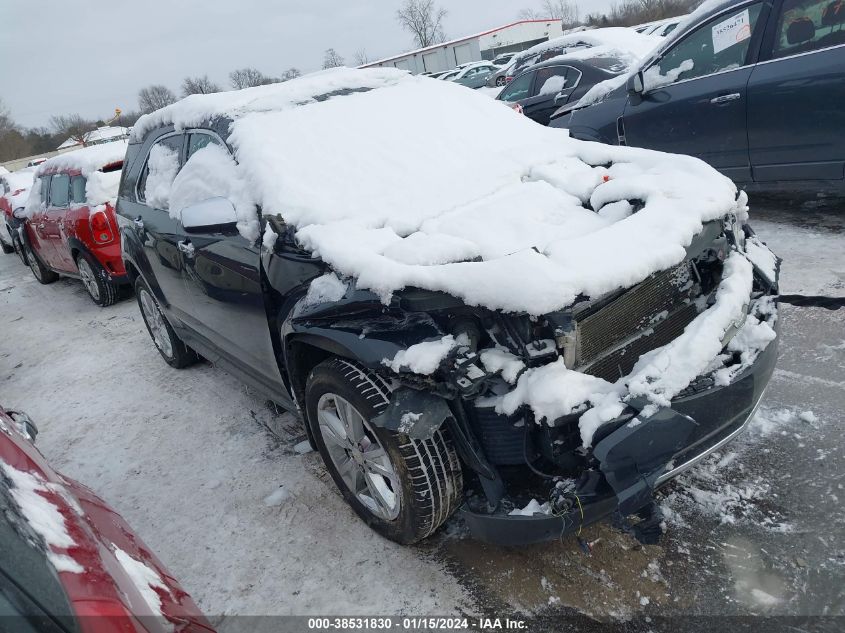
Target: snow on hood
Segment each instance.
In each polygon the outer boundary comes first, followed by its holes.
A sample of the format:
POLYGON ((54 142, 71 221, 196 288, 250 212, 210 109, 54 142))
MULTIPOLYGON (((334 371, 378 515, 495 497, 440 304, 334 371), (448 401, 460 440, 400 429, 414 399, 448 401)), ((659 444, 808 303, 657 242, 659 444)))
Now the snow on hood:
MULTIPOLYGON (((123 161, 128 144, 125 139, 91 146, 58 155, 49 159, 37 166, 35 170, 35 178, 59 171, 79 171, 86 179, 86 201, 92 207, 109 203, 114 204, 117 197, 121 174, 120 170, 104 173, 99 170, 108 165, 123 161)), ((42 205, 39 187, 33 187, 26 203, 26 214, 30 218, 42 205)))
POLYGON ((154 126, 172 124, 178 129, 218 117, 233 118, 229 137, 252 199, 267 214, 279 214, 297 230, 297 239, 341 274, 388 301, 394 292, 409 286, 448 292, 471 305, 538 315, 566 307, 580 294, 595 295, 636 284, 653 273, 675 265, 685 257, 685 248, 704 223, 737 210, 737 190, 731 181, 697 159, 632 148, 607 146, 571 140, 565 130, 545 128, 485 97, 456 84, 410 75, 403 71, 381 68, 361 70, 339 69, 318 73, 285 83, 211 95, 195 95, 140 119, 132 132, 139 137, 154 126), (634 214, 627 201, 637 199, 645 205, 634 214), (320 97, 345 90, 343 96, 320 97))
POLYGON ((30 527, 42 537, 47 547, 46 554, 48 559, 58 572, 83 573, 83 568, 67 554, 55 550, 67 550, 74 547, 76 543, 68 531, 67 523, 58 506, 47 497, 50 493, 61 494, 61 491, 35 473, 20 470, 5 462, 0 460, 0 472, 11 482, 10 493, 30 527))

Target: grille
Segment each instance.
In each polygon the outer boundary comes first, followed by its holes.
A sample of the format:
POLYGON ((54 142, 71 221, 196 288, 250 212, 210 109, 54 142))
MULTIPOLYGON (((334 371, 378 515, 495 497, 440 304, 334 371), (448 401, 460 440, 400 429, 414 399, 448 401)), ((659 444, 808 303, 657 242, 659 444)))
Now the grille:
POLYGON ((675 267, 653 275, 608 304, 581 318, 576 318, 578 348, 576 354, 576 366, 588 365, 640 331, 652 328, 656 330, 669 319, 659 320, 671 314, 690 297, 691 289, 689 262, 685 262, 675 267))

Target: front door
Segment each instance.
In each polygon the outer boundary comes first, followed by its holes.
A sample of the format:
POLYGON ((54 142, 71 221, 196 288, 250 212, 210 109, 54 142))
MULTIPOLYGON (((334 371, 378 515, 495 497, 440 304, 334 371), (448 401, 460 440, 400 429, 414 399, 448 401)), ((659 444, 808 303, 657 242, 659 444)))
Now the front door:
MULTIPOLYGON (((208 219, 216 224, 185 226, 182 246, 184 261, 183 275, 191 300, 186 306, 186 319, 190 326, 219 349, 235 369, 247 374, 272 394, 286 394, 270 335, 260 261, 259 239, 256 233, 248 239, 242 235, 232 218, 208 219)), ((195 207, 214 199, 224 204, 226 191, 213 191, 213 175, 205 173, 209 165, 228 160, 233 171, 235 164, 223 142, 213 133, 193 129, 188 136, 185 164, 173 187, 173 201, 183 207, 195 207), (210 188, 201 195, 183 197, 182 185, 192 188, 191 182, 207 182, 210 188), (214 155, 215 161, 204 160, 200 152, 214 155)), ((176 209, 177 216, 183 209, 176 209)))
POLYGON ((764 60, 754 68, 748 87, 748 131, 750 155, 754 178, 758 182, 813 180, 842 181, 845 176, 845 42, 845 2, 826 0, 783 0, 777 17, 769 30, 761 56, 764 60))
MULTIPOLYGON (((191 300, 185 286, 183 275, 184 265, 183 253, 179 249, 179 242, 184 241, 184 234, 178 221, 169 215, 169 191, 181 165, 184 135, 171 133, 158 138, 149 148, 134 194, 125 201, 121 201, 122 213, 127 218, 131 230, 135 231, 144 247, 145 263, 150 268, 141 272, 159 303, 164 307, 169 316, 184 322, 188 312, 187 307, 191 300)), ((181 323, 174 323, 177 328, 181 323)))
POLYGON ((642 95, 631 96, 626 106, 620 131, 628 145, 697 156, 737 182, 751 181, 746 125, 747 87, 765 21, 763 2, 754 2, 724 11, 683 37, 643 71, 644 89, 642 95))

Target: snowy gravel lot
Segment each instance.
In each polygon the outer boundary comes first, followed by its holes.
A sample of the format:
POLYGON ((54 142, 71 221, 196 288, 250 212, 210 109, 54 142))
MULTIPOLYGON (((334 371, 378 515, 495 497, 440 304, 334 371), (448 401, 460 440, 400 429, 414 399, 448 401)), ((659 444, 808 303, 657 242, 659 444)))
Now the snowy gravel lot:
MULTIPOLYGON (((58 469, 93 488, 125 516, 215 623, 226 629, 226 616, 237 614, 526 614, 539 627, 576 612, 602 619, 644 615, 733 614, 845 615, 845 311, 784 306, 780 364, 751 431, 661 493, 669 531, 659 546, 643 546, 603 525, 586 530, 595 552, 588 558, 572 540, 514 550, 483 545, 466 539, 456 523, 422 546, 405 549, 378 537, 359 521, 335 491, 316 454, 298 454, 293 447, 305 437, 293 417, 280 413, 225 372, 204 364, 179 372, 165 365, 151 343, 133 298, 103 310, 93 305, 78 281, 64 280, 41 287, 14 256, 2 256, 0 266, 0 403, 27 411, 40 427, 38 446, 58 469)), ((845 209, 785 211, 752 202, 752 225, 783 259, 782 292, 845 297, 845 209)))

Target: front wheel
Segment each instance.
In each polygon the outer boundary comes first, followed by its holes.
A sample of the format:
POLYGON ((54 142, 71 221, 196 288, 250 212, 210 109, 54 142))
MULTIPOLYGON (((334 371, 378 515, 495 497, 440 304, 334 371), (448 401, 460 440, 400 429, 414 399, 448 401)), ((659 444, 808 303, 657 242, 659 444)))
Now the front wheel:
POLYGON ((144 322, 155 345, 164 360, 171 366, 178 369, 186 367, 198 361, 199 357, 195 351, 181 341, 161 311, 158 303, 144 280, 139 276, 135 283, 135 292, 144 322))
POLYGON ((505 77, 498 77, 496 80, 496 87, 502 87, 506 84, 506 80, 505 77))
POLYGON ((427 537, 443 524, 461 503, 463 488, 461 465, 446 430, 441 428, 428 440, 414 440, 402 434, 373 425, 370 421, 387 407, 391 389, 379 376, 350 361, 333 357, 314 368, 308 378, 305 396, 307 420, 326 467, 347 502, 369 526, 387 538, 402 544, 411 544, 427 537))

